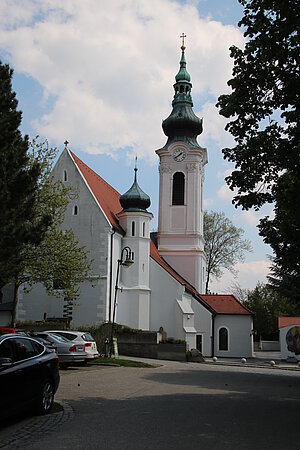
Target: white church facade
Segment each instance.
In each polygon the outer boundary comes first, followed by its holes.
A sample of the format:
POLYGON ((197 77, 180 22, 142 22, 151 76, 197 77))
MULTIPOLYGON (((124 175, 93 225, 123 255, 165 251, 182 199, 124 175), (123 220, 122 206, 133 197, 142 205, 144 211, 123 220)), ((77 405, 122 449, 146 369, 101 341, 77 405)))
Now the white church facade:
POLYGON ((80 287, 80 298, 71 306, 63 300, 48 296, 42 286, 36 286, 27 294, 20 288, 17 320, 24 321, 71 316, 73 326, 104 323, 112 320, 114 312, 116 322, 137 329, 156 331, 163 327, 169 337, 186 340, 189 348, 197 348, 206 356, 251 357, 253 352, 252 329, 252 313, 232 295, 204 295, 206 265, 203 234, 203 199, 204 167, 207 162, 207 151, 198 144, 197 137, 202 131, 202 121, 193 112, 190 76, 186 70, 185 47, 181 46, 180 68, 175 79, 172 112, 162 125, 167 138, 166 144, 155 152, 159 158, 159 204, 158 233, 150 234, 152 215, 149 211, 150 199, 139 186, 136 167, 132 186, 127 192, 121 195, 66 147, 58 159, 53 172, 54 177, 76 188, 80 195, 68 205, 63 227, 72 228, 80 243, 87 248, 93 261, 92 282, 86 281, 80 287), (134 262, 127 268, 127 260, 134 262))

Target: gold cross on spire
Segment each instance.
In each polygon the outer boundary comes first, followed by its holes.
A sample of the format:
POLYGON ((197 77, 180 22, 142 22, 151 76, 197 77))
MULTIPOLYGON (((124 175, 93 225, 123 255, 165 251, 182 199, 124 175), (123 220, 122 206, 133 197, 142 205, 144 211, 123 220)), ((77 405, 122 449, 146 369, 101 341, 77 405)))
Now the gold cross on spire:
POLYGON ((183 32, 182 35, 180 37, 182 40, 182 44, 181 49, 184 50, 185 49, 184 40, 186 37, 186 36, 183 32))

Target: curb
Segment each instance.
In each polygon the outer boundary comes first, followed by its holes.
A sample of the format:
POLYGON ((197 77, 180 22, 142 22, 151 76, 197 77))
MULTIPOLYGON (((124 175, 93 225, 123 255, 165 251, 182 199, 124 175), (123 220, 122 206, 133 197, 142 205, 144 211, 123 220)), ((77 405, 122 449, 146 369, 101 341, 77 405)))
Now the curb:
POLYGON ((275 363, 276 364, 272 366, 270 362, 260 363, 247 363, 233 362, 219 361, 213 362, 215 361, 205 361, 205 364, 212 365, 219 365, 226 366, 239 367, 256 368, 273 369, 271 370, 278 369, 288 371, 300 372, 300 367, 291 367, 283 366, 279 364, 275 363))

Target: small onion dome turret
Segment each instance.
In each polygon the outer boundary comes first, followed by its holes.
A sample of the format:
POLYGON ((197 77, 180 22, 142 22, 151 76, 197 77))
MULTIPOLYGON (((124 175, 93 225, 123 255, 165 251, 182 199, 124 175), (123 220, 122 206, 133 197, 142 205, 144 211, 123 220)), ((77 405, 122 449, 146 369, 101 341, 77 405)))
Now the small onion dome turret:
POLYGON ((130 189, 120 197, 120 203, 124 211, 146 211, 149 207, 151 203, 150 198, 146 193, 144 193, 138 184, 137 179, 137 168, 135 165, 135 170, 134 181, 130 189))

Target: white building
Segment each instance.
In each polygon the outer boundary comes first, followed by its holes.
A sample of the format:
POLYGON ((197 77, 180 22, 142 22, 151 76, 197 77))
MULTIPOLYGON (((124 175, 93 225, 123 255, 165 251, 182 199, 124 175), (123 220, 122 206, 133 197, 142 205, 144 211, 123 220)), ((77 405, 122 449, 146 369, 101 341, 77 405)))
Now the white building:
POLYGON ((281 360, 295 360, 300 361, 300 317, 278 317, 278 323, 280 335, 280 342, 281 360))
MULTIPOLYGON (((86 246, 93 261, 93 284, 87 281, 80 286, 80 298, 69 312, 74 326, 86 324, 99 324, 111 320, 116 305, 116 322, 138 329, 157 331, 162 327, 169 337, 186 340, 190 348, 197 348, 206 356, 251 357, 253 349, 252 338, 252 314, 233 295, 203 295, 205 282, 205 259, 203 233, 203 215, 202 204, 204 176, 204 167, 207 162, 207 151, 197 143, 197 137, 202 131, 202 121, 193 113, 190 76, 186 70, 185 49, 183 45, 180 66, 174 86, 175 92, 170 116, 163 122, 163 129, 168 139, 164 146, 156 151, 160 161, 159 168, 160 179, 158 233, 150 238, 150 223, 153 215, 148 210, 151 200, 139 187, 136 168, 132 187, 122 196, 66 147, 55 165, 54 177, 77 189, 80 196, 69 204, 63 226, 72 229, 82 245, 86 246), (135 261, 128 269, 123 263, 130 258, 135 261), (117 301, 115 305, 115 291, 117 291, 117 301)), ((63 300, 48 296, 42 286, 37 286, 27 295, 21 289, 18 311, 18 320, 41 320, 45 317, 63 317, 66 313, 66 306, 63 300)))

